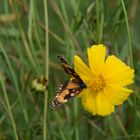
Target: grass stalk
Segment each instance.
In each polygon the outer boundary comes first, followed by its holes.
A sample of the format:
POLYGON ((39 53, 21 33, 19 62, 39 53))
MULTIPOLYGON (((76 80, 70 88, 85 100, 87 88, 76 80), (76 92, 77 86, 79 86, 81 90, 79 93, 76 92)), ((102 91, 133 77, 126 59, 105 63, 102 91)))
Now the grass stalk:
POLYGON ((96 39, 97 43, 102 43, 103 33, 104 17, 104 12, 100 12, 100 9, 103 9, 103 6, 100 4, 99 6, 99 0, 96 0, 96 10, 97 24, 96 32, 97 38, 96 39))
POLYGON ((98 44, 100 41, 100 37, 99 30, 100 26, 99 21, 100 17, 99 19, 99 0, 96 0, 96 12, 97 24, 96 33, 97 37, 96 40, 98 44))
POLYGON ((8 96, 6 90, 5 85, 2 74, 0 72, 0 81, 3 91, 6 102, 8 109, 8 111, 12 125, 15 137, 15 140, 19 140, 16 128, 16 126, 12 112, 12 111, 9 101, 8 96))
POLYGON ((65 3, 64 2, 66 1, 60 0, 60 3, 63 15, 66 22, 66 23, 70 23, 69 22, 66 9, 65 7, 65 3))
POLYGON ((79 43, 77 41, 74 34, 73 34, 68 25, 65 21, 59 7, 58 6, 55 0, 51 0, 50 3, 53 9, 61 21, 65 30, 65 31, 68 36, 68 39, 69 37, 72 41, 74 45, 77 49, 80 49, 79 43))
MULTIPOLYGON (((49 35, 48 19, 48 1, 46 0, 44 0, 44 6, 45 20, 45 26, 46 30, 45 35, 45 42, 46 44, 45 49, 46 47, 45 54, 45 76, 48 81, 49 77, 49 38, 48 33, 49 35)), ((43 125, 44 123, 43 128, 43 140, 47 140, 47 118, 48 104, 48 93, 47 89, 45 93, 44 106, 44 118, 43 120, 44 122, 43 125)))
POLYGON ((7 54, 2 45, 3 44, 0 44, 0 48, 4 56, 5 60, 7 64, 12 77, 13 81, 17 94, 17 96, 18 96, 21 107, 21 109, 23 112, 24 117, 26 124, 28 121, 28 115, 23 102, 22 97, 19 90, 18 84, 16 79, 16 75, 15 74, 14 69, 13 69, 7 54))
MULTIPOLYGON (((78 101, 76 100, 74 100, 74 116, 75 118, 73 119, 78 120, 78 101)), ((79 130, 78 125, 76 125, 75 132, 75 140, 80 140, 79 135, 79 130)))
POLYGON ((36 54, 35 50, 36 51, 35 45, 33 41, 33 29, 35 28, 36 30, 35 25, 35 20, 34 5, 34 1, 32 0, 30 2, 29 12, 29 16, 28 31, 27 35, 28 34, 29 45, 31 49, 31 50, 34 60, 36 63, 35 65, 39 68, 38 69, 40 68, 37 59, 38 61, 36 54))
MULTIPOLYGON (((0 97, 0 101, 2 105, 6 111, 5 112, 1 117, 0 120, 0 126, 2 124, 6 117, 6 113, 9 112, 6 110, 8 110, 5 103, 4 104, 4 100, 0 97)), ((19 101, 19 99, 15 99, 17 100, 13 103, 12 103, 10 107, 11 107, 11 112, 12 110, 13 109, 14 109, 19 101)))
POLYGON ((123 124, 120 119, 116 114, 115 116, 116 120, 120 128, 120 129, 124 134, 127 140, 130 140, 129 136, 127 132, 127 131, 123 125, 123 124))
POLYGON ((17 19, 17 20, 19 31, 20 32, 23 43, 28 57, 31 63, 34 68, 34 69, 38 75, 38 73, 39 73, 37 68, 36 70, 37 65, 33 57, 34 52, 35 53, 34 51, 32 55, 31 49, 33 52, 34 50, 30 48, 26 38, 26 36, 22 28, 21 22, 20 19, 18 10, 16 2, 16 0, 11 1, 13 2, 13 8, 15 12, 17 19))
MULTIPOLYGON (((127 32, 128 38, 128 44, 130 56, 130 64, 132 68, 134 68, 133 59, 133 53, 132 46, 131 37, 129 25, 127 14, 126 8, 125 7, 124 0, 121 0, 121 5, 123 9, 125 19, 127 32)), ((136 126, 137 128, 136 123, 137 123, 136 120, 136 96, 134 93, 134 109, 133 107, 134 111, 134 140, 136 140, 137 139, 136 134, 136 126)), ((135 88, 135 84, 134 82, 133 89, 135 88)))

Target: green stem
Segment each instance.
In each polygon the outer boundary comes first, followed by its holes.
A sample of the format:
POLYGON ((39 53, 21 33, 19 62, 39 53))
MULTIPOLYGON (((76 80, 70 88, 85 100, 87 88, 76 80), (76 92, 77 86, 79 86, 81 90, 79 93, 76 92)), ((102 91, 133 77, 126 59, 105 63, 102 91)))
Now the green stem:
POLYGON ((125 18, 126 25, 127 29, 128 39, 129 50, 130 56, 131 67, 133 68, 134 67, 133 62, 133 56, 132 45, 131 38, 129 25, 128 20, 126 9, 124 3, 124 2, 125 1, 121 0, 121 2, 124 14, 125 18))
MULTIPOLYGON (((133 56, 132 45, 130 31, 128 20, 127 14, 124 2, 125 1, 121 0, 121 4, 123 9, 125 19, 127 31, 128 37, 128 42, 130 57, 130 63, 132 68, 134 68, 133 60, 133 56)), ((137 128, 136 123, 136 96, 134 93, 134 140, 136 140, 137 139, 136 134, 136 126, 137 128)), ((134 82, 133 88, 134 90, 135 84, 134 82)))
POLYGON ((38 72, 39 74, 38 69, 36 69, 37 66, 33 57, 34 51, 32 55, 31 50, 31 48, 30 48, 26 39, 26 38, 25 34, 22 28, 22 25, 19 18, 19 14, 16 2, 16 0, 11 1, 13 2, 13 8, 14 8, 17 19, 17 22, 20 34, 21 34, 22 41, 23 41, 26 52, 29 59, 34 68, 34 69, 38 75, 38 72))
POLYGON ((97 30, 96 28, 97 32, 96 30, 97 34, 96 32, 97 36, 97 40, 96 40, 98 44, 100 41, 99 37, 100 39, 99 29, 100 28, 99 21, 99 0, 96 0, 96 11, 97 25, 97 30))
POLYGON ((11 107, 9 101, 7 93, 5 87, 4 81, 1 73, 0 74, 0 81, 3 91, 5 98, 8 109, 9 115, 11 120, 12 126, 14 131, 15 137, 16 140, 19 140, 16 128, 16 126, 13 116, 11 107))
POLYGON ((129 136, 121 121, 119 117, 116 115, 115 114, 116 121, 117 119, 117 124, 119 125, 120 129, 124 134, 125 135, 127 140, 130 140, 129 136))
POLYGON ((35 50, 36 52, 36 48, 33 46, 35 46, 33 40, 33 28, 35 28, 35 22, 34 18, 35 20, 34 6, 34 1, 32 0, 30 0, 30 2, 29 6, 30 4, 29 9, 29 20, 28 27, 28 31, 27 36, 28 34, 29 45, 31 50, 35 65, 36 65, 37 68, 38 66, 38 70, 40 68, 37 59, 38 61, 36 54, 35 50))
POLYGON ((69 19, 67 15, 67 12, 65 6, 65 2, 64 4, 65 1, 64 0, 60 0, 60 4, 64 18, 67 24, 68 22, 69 24, 69 20, 67 19, 69 19))
MULTIPOLYGON (((76 100, 74 100, 74 116, 75 118, 73 119, 77 120, 78 118, 78 101, 76 100)), ((79 140, 79 132, 78 125, 74 124, 76 125, 75 128, 76 126, 75 131, 75 140, 79 140)))
MULTIPOLYGON (((46 40, 46 45, 45 49, 46 47, 45 55, 46 59, 45 57, 45 74, 47 81, 49 77, 49 38, 48 34, 49 30, 48 23, 48 12, 47 5, 48 3, 47 2, 49 1, 45 0, 44 1, 44 5, 45 19, 45 24, 46 32, 45 36, 46 40)), ((47 112, 48 98, 48 93, 47 89, 45 93, 44 106, 44 121, 43 125, 44 123, 43 130, 43 140, 47 140, 47 112)))
POLYGON ((2 45, 3 44, 0 44, 0 48, 4 56, 5 60, 7 64, 12 77, 13 83, 15 87, 17 94, 17 95, 19 99, 19 100, 23 113, 26 124, 28 121, 28 114, 26 109, 21 95, 20 92, 16 78, 14 69, 13 69, 7 54, 2 45))

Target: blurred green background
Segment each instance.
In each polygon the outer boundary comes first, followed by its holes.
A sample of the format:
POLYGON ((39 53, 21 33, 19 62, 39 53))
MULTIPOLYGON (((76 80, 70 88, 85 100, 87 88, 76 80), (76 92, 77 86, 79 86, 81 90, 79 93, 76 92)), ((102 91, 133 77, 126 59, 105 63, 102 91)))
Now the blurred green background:
POLYGON ((86 0, 47 0, 1 0, 0 3, 0 140, 84 140, 123 140, 140 139, 140 97, 139 93, 140 73, 140 35, 140 0, 86 0), (84 111, 81 105, 80 100, 76 98, 59 108, 54 110, 50 108, 50 103, 52 99, 56 94, 57 87, 62 82, 69 78, 68 77, 61 68, 57 58, 58 55, 63 55, 71 66, 73 66, 73 58, 74 54, 78 54, 86 61, 87 58, 86 53, 87 48, 93 44, 104 43, 108 48, 108 54, 114 54, 129 65, 132 65, 131 58, 131 52, 132 54, 135 71, 135 98, 133 93, 126 102, 121 106, 117 107, 114 113, 107 117, 93 116, 84 111), (40 94, 32 92, 31 87, 32 80, 46 74, 48 82, 48 89, 44 94, 40 94), (125 6, 128 18, 131 36, 131 42, 128 41, 128 35, 125 16, 124 17, 123 3, 125 6), (129 50, 130 43, 132 43, 132 51, 129 50))

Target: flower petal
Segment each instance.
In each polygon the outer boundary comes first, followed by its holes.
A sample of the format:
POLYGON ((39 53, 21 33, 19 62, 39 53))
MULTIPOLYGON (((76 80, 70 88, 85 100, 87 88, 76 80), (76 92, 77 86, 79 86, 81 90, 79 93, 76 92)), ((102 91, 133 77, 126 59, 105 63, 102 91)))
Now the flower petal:
POLYGON ((98 92, 98 93, 96 97, 96 100, 97 114, 103 116, 105 116, 111 114, 114 110, 114 105, 112 105, 103 91, 102 91, 98 92))
POLYGON ((81 100, 83 107, 84 105, 85 110, 93 114, 94 115, 96 115, 96 97, 97 93, 91 88, 86 88, 88 89, 84 89, 82 93, 81 100))
POLYGON ((126 86, 133 83, 133 80, 132 80, 134 77, 134 70, 132 69, 116 57, 113 55, 111 56, 109 56, 106 61, 104 65, 102 76, 103 76, 107 84, 111 84, 113 83, 115 85, 126 86))
POLYGON ((108 98, 110 102, 114 105, 119 105, 123 103, 133 91, 129 89, 121 87, 113 86, 114 85, 109 85, 109 86, 104 88, 104 92, 105 94, 108 98))
POLYGON ((74 58, 74 66, 76 73, 80 76, 83 81, 88 81, 90 79, 91 75, 91 73, 89 69, 85 63, 81 60, 79 56, 75 55, 74 58))
POLYGON ((101 44, 97 45, 94 45, 90 48, 88 48, 88 59, 90 68, 94 75, 95 73, 96 77, 98 74, 99 76, 102 71, 102 68, 104 64, 106 52, 106 48, 101 44))

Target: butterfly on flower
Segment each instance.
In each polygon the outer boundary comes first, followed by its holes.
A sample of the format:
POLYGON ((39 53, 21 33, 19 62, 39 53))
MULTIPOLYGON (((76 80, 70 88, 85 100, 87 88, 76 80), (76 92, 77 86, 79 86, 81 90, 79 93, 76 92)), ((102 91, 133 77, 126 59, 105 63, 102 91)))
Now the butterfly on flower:
POLYGON ((76 96, 85 88, 86 88, 86 86, 83 81, 80 77, 69 65, 64 59, 63 57, 59 56, 58 57, 58 58, 62 67, 66 73, 70 76, 70 80, 65 81, 65 82, 60 84, 57 90, 57 94, 56 95, 51 102, 51 107, 54 108, 58 107, 63 104, 67 102, 71 99, 76 96))

